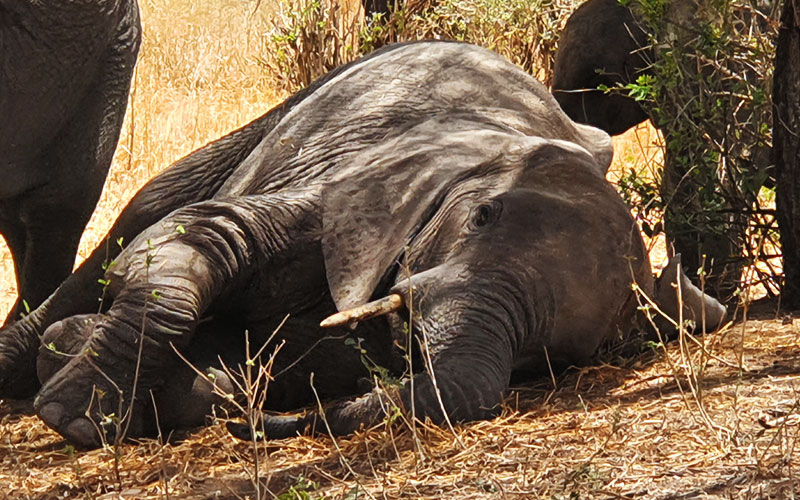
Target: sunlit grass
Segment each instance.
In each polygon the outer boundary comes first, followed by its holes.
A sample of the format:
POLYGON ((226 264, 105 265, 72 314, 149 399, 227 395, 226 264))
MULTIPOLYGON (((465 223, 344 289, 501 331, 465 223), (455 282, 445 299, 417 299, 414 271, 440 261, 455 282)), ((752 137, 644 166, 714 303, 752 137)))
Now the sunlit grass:
MULTIPOLYGON (((119 145, 98 206, 83 235, 77 261, 78 265, 101 240, 127 202, 145 182, 174 161, 204 144, 261 115, 282 96, 276 96, 271 87, 272 79, 257 62, 261 45, 258 39, 267 31, 272 2, 217 0, 210 2, 196 2, 188 0, 139 0, 143 25, 143 40, 132 93, 119 145)), ((0 318, 5 317, 17 297, 11 256, 3 243, 0 253, 0 318)))

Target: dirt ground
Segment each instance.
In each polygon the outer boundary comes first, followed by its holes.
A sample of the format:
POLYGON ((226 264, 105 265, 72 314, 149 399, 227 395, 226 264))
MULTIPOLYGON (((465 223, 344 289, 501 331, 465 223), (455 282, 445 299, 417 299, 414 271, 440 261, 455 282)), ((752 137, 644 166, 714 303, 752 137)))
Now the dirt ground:
MULTIPOLYGON (((538 379, 515 388, 508 396, 502 416, 494 420, 445 428, 418 426, 414 432, 400 425, 380 426, 341 439, 298 437, 259 445, 259 470, 263 498, 366 498, 685 499, 792 499, 800 489, 795 473, 800 415, 800 319, 775 313, 775 303, 759 305, 719 333, 696 338, 688 336, 626 359, 569 371, 553 379, 538 379)), ((221 423, 175 436, 165 445, 155 440, 86 452, 75 451, 30 413, 30 402, 0 403, 0 483, 9 499, 118 498, 164 499, 255 498, 251 478, 256 468, 251 443, 233 441, 221 423)))

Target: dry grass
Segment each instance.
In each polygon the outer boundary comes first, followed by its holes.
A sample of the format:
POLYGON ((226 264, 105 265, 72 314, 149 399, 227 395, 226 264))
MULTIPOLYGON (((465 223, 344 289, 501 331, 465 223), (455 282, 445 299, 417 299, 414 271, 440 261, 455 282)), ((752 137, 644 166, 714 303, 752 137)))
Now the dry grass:
MULTIPOLYGON (((415 448, 410 431, 378 427, 337 441, 341 455, 330 438, 297 438, 273 442, 262 458, 268 490, 279 495, 305 477, 318 485, 309 498, 544 498, 548 499, 601 498, 673 499, 686 498, 784 499, 800 489, 793 469, 800 422, 800 348, 797 344, 797 327, 790 321, 766 316, 705 338, 706 349, 713 357, 705 357, 701 404, 710 421, 700 418, 697 399, 688 395, 687 362, 701 363, 702 354, 695 348, 684 362, 677 343, 619 366, 603 366, 572 370, 558 379, 556 389, 548 379, 524 386, 509 396, 502 416, 494 420, 456 427, 456 436, 441 428, 424 428, 421 433, 421 452, 415 448), (737 368, 741 351, 743 371, 737 368)), ((154 441, 122 447, 121 485, 115 482, 110 450, 70 454, 61 438, 45 428, 36 417, 19 415, 20 407, 4 406, 0 408, 0 482, 13 499, 102 498, 233 498, 251 491, 245 473, 251 453, 246 443, 232 441, 220 424, 185 435, 163 447, 154 441)))
MULTIPOLYGON (((610 182, 617 182, 623 174, 634 170, 638 176, 647 179, 655 179, 663 165, 663 147, 664 143, 662 135, 650 122, 646 121, 621 135, 613 137, 614 147, 614 157, 610 168, 607 177, 610 182)), ((656 235, 651 239, 642 234, 650 254, 651 262, 654 271, 658 272, 667 265, 668 259, 665 236, 663 232, 656 235)))
MULTIPOLYGON (((456 427, 456 436, 438 427, 421 431, 421 449, 417 449, 408 430, 377 428, 337 441, 341 454, 330 438, 297 438, 271 443, 262 463, 269 490, 285 498, 540 498, 555 499, 588 498, 791 498, 799 488, 793 471, 800 420, 800 348, 797 344, 797 327, 789 320, 764 317, 704 338, 710 358, 694 347, 687 356, 677 343, 633 360, 580 370, 574 369, 552 382, 540 379, 511 394, 500 419, 456 427), (701 399, 686 394, 688 375, 702 365, 701 399), (309 497, 289 495, 288 487, 300 484, 301 475, 319 484, 309 497)), ((132 195, 145 181, 186 152, 259 115, 278 99, 254 57, 259 53, 253 36, 264 28, 269 6, 264 4, 254 16, 255 2, 224 0, 202 3, 189 0, 140 0, 146 30, 133 96, 120 147, 98 209, 83 238, 79 258, 85 258, 132 195)), ((246 475, 251 459, 249 445, 231 439, 220 424, 191 432, 164 446, 154 441, 121 447, 121 472, 117 480, 111 449, 75 454, 30 411, 30 403, 3 402, 0 406, 0 486, 8 499, 234 498, 252 491, 246 475)), ((647 168, 658 159, 657 132, 647 126, 616 139, 615 168, 647 168)), ((10 256, 1 254, 0 317, 10 308, 14 293, 10 256)), ((657 267, 663 264, 663 247, 653 260, 657 267)))

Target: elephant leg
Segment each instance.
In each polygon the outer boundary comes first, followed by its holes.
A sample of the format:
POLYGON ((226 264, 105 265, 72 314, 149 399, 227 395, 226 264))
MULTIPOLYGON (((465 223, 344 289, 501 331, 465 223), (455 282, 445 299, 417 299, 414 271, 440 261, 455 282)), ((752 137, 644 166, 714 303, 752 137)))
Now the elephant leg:
MULTIPOLYGON (((14 270, 16 278, 17 289, 19 290, 19 277, 21 273, 22 260, 26 250, 25 239, 25 233, 19 221, 17 204, 15 200, 4 200, 0 202, 0 231, 10 251, 14 265, 14 270)), ((9 311, 4 324, 9 324, 19 317, 16 312, 21 302, 18 297, 16 301, 9 311)))
MULTIPOLYGON (((127 88, 118 90, 118 102, 110 107, 118 109, 117 115, 106 111, 107 93, 101 85, 81 103, 80 112, 71 118, 48 149, 38 157, 38 167, 49 173, 47 183, 26 192, 17 198, 17 223, 21 233, 18 238, 24 242, 24 253, 14 252, 18 286, 17 304, 9 317, 18 317, 25 311, 37 309, 71 273, 81 236, 99 198, 115 146, 127 96, 127 88)), ((38 388, 33 372, 35 354, 38 347, 38 335, 51 321, 42 322, 43 310, 37 315, 30 315, 4 328, 0 334, 0 395, 18 397, 31 396, 38 388)), ((84 313, 95 310, 102 291, 95 276, 88 279, 90 283, 78 290, 73 286, 60 302, 84 313)), ((58 315, 53 320, 62 319, 66 315, 58 315)))
POLYGON ((133 404, 131 437, 143 433, 143 395, 164 386, 164 371, 170 369, 174 346, 182 351, 191 344, 199 319, 217 299, 245 285, 259 267, 267 265, 272 257, 300 241, 310 243, 319 231, 315 197, 286 194, 245 197, 226 202, 204 202, 176 211, 138 236, 125 251, 108 273, 113 303, 109 310, 100 316, 82 350, 44 384, 34 403, 35 409, 47 424, 78 445, 88 447, 101 445, 95 426, 104 416, 133 404), (90 408, 98 388, 105 400, 90 408), (94 423, 86 418, 87 409, 94 423))
MULTIPOLYGON (((199 332, 200 339, 189 348, 183 358, 176 354, 172 360, 172 367, 164 385, 153 392, 151 400, 146 402, 153 404, 145 417, 148 434, 153 434, 159 429, 166 431, 182 428, 196 427, 205 423, 207 417, 213 414, 214 408, 222 406, 227 400, 226 394, 235 395, 235 386, 227 371, 221 365, 220 360, 229 368, 236 369, 237 365, 244 363, 244 346, 228 339, 226 347, 210 335, 216 337, 223 333, 233 335, 232 331, 220 332, 225 326, 217 323, 203 328, 212 332, 199 332), (154 423, 158 417, 158 428, 154 423)), ((98 313, 74 316, 52 324, 43 337, 37 360, 37 375, 43 385, 73 358, 80 355, 101 317, 98 313)), ((240 328, 237 333, 242 337, 240 328)))
MULTIPOLYGON (((18 283, 18 301, 20 305, 25 302, 26 308, 18 307, 17 316, 35 309, 71 274, 83 229, 91 214, 95 202, 75 203, 76 194, 71 192, 63 193, 55 182, 33 198, 22 202, 21 217, 25 232, 25 250, 19 270, 18 283)), ((85 188, 99 193, 102 181, 93 186, 87 181, 85 188)))
POLYGON ((178 162, 151 180, 134 196, 109 232, 103 244, 96 247, 90 256, 61 285, 43 304, 24 318, 0 330, 0 397, 29 397, 39 388, 30 382, 36 380, 34 374, 35 356, 39 346, 39 338, 52 323, 73 315, 96 312, 98 308, 98 299, 103 293, 103 287, 98 282, 103 276, 105 265, 113 260, 121 251, 119 243, 126 244, 142 231, 179 207, 211 198, 239 164, 261 140, 268 126, 277 120, 271 113, 239 130, 199 150, 178 162))
MULTIPOLYGON (((76 213, 73 209, 75 193, 69 192, 65 193, 56 187, 65 179, 55 175, 54 183, 26 192, 23 199, 14 199, 13 210, 3 210, 6 216, 10 215, 14 220, 5 219, 2 229, 13 254, 18 287, 18 300, 8 316, 9 323, 0 331, 0 397, 24 398, 32 395, 38 388, 35 372, 35 357, 39 344, 38 332, 24 329, 24 325, 33 321, 36 317, 26 315, 47 297, 71 272, 81 232, 91 210, 76 213), (15 324, 12 319, 22 317, 15 324)), ((90 298, 92 308, 96 308, 98 294, 90 298)), ((73 301, 87 300, 79 294, 73 294, 73 301)))
POLYGON ((86 49, 91 54, 84 73, 58 88, 51 88, 47 98, 54 99, 60 96, 66 101, 60 104, 63 108, 44 113, 39 107, 42 121, 58 117, 58 125, 43 143, 44 147, 19 168, 28 176, 39 180, 17 197, 17 222, 25 228, 26 252, 15 257, 22 260, 17 278, 20 301, 24 300, 30 309, 38 307, 71 272, 81 235, 98 201, 119 137, 125 113, 132 74, 138 50, 139 34, 138 12, 133 2, 132 12, 118 28, 116 39, 106 40, 110 34, 92 32, 104 45, 86 49))

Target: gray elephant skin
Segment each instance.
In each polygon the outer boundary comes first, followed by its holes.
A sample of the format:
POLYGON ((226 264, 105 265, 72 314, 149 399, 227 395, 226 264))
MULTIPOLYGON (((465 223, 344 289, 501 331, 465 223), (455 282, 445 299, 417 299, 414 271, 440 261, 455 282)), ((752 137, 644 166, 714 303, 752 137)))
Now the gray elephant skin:
POLYGON ((127 102, 130 83, 140 42, 139 9, 135 0, 58 1, 0 0, 0 167, 0 231, 13 254, 19 299, 8 317, 13 320, 22 311, 22 299, 33 309, 43 301, 71 274, 81 234, 97 203, 119 136, 127 102))
MULTIPOLYGON (((0 335, 6 358, 0 358, 0 373, 7 389, 18 372, 30 372, 39 351, 37 372, 43 384, 33 406, 46 423, 78 446, 99 446, 98 427, 103 415, 126 408, 133 396, 130 436, 153 433, 151 393, 164 427, 198 424, 215 399, 172 350, 177 349, 201 370, 213 370, 217 355, 233 365, 243 362, 245 329, 255 351, 288 316, 264 352, 271 354, 278 344, 265 409, 287 411, 315 402, 359 394, 370 375, 353 343, 359 343, 371 361, 406 380, 392 392, 398 403, 435 422, 486 419, 497 414, 513 371, 547 371, 546 355, 553 364, 586 363, 600 346, 627 331, 638 304, 631 285, 654 291, 649 263, 637 226, 604 174, 613 154, 609 136, 600 130, 571 122, 541 84, 495 53, 468 44, 430 41, 389 46, 331 73, 254 122, 187 157, 145 185, 122 214, 110 236, 132 238, 107 271, 104 311, 95 313, 105 248, 97 250, 41 307, 0 335), (400 297, 402 305, 391 313, 345 326, 321 329, 321 319, 387 296, 400 297), (423 368, 404 374, 405 321, 423 349, 411 348, 408 356, 421 368, 420 350, 429 356, 433 375, 423 368), (201 394, 203 409, 181 401, 185 394, 201 394), (93 387, 105 396, 93 399, 93 387)), ((375 389, 355 400, 341 400, 326 407, 327 421, 333 433, 343 434, 381 419, 385 392, 375 389)), ((263 418, 268 437, 282 437, 314 428, 318 413, 263 418)), ((718 312, 716 302, 698 294, 694 311, 718 312)), ((246 438, 247 431, 232 424, 232 432, 246 438)), ((673 289, 663 286, 668 301, 673 289)))

